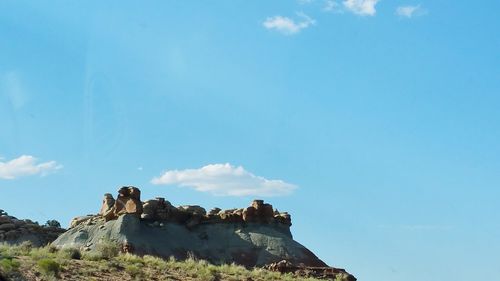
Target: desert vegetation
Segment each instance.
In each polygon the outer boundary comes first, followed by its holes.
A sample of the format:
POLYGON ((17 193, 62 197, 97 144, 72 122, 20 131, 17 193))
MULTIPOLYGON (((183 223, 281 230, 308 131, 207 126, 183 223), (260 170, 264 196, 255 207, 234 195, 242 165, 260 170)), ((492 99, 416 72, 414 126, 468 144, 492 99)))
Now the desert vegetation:
MULTIPOLYGON (((204 260, 199 260, 193 257, 180 261, 173 258, 163 259, 152 256, 139 256, 127 253, 121 253, 116 245, 110 242, 103 242, 94 251, 82 252, 73 248, 67 248, 59 250, 51 246, 39 247, 34 247, 29 243, 17 245, 0 244, 0 276, 8 280, 58 280, 62 279, 81 280, 193 280, 211 281, 216 280, 253 280, 257 281, 278 280, 314 281, 318 279, 300 277, 292 274, 283 274, 258 268, 248 269, 242 266, 231 264, 213 265, 204 260)), ((343 280, 341 275, 336 280, 343 280)))

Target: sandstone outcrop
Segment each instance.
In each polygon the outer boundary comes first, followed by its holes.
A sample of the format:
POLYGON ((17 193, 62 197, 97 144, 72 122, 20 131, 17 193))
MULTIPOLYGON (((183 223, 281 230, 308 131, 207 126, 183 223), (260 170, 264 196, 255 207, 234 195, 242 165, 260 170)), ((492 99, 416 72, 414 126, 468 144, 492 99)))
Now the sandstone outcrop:
POLYGON ((9 215, 1 209, 0 212, 0 243, 3 242, 10 244, 18 244, 27 241, 31 242, 35 246, 43 246, 55 240, 59 235, 65 231, 64 229, 52 226, 42 226, 37 223, 30 220, 29 219, 21 220, 9 215))
MULTIPOLYGON (((118 190, 118 195, 116 201, 113 197, 112 194, 108 193, 104 194, 101 208, 98 215, 105 219, 107 221, 117 219, 119 215, 128 214, 133 214, 139 216, 143 213, 143 204, 140 199, 140 191, 138 188, 131 186, 124 186, 118 190)), ((74 218, 70 224, 72 227, 86 220, 82 218, 74 218)))
POLYGON ((331 267, 315 267, 300 265, 295 265, 289 261, 285 260, 280 261, 272 263, 263 267, 266 269, 272 271, 283 273, 292 273, 297 276, 300 276, 306 278, 313 278, 333 280, 337 280, 356 281, 357 279, 352 275, 347 272, 343 269, 331 267))
MULTIPOLYGON (((98 215, 106 221, 115 220, 121 215, 126 214, 133 214, 139 216, 146 221, 155 222, 176 222, 191 227, 199 224, 212 223, 254 223, 269 224, 276 223, 291 226, 291 218, 288 213, 273 210, 273 206, 261 200, 254 200, 249 207, 245 208, 224 210, 217 208, 211 209, 208 213, 203 207, 196 205, 184 205, 177 207, 173 206, 170 202, 161 197, 141 202, 139 189, 132 186, 125 186, 119 189, 116 201, 110 193, 104 194, 101 208, 98 215)), ((71 221, 70 226, 73 227, 90 219, 92 216, 76 217, 71 221)))
POLYGON ((105 240, 111 240, 120 244, 123 251, 143 255, 147 254, 167 258, 172 256, 181 260, 191 255, 216 263, 235 263, 249 267, 270 265, 270 269, 282 270, 283 264, 273 264, 285 260, 288 265, 299 265, 300 269, 290 266, 285 270, 308 271, 317 268, 316 273, 335 275, 344 271, 329 267, 308 249, 294 240, 290 231, 291 217, 287 212, 280 212, 262 200, 254 200, 249 207, 225 210, 214 208, 209 211, 198 205, 183 205, 175 208, 166 198, 159 197, 141 202, 139 188, 126 186, 119 189, 116 201, 111 194, 104 194, 102 206, 98 214, 73 218, 70 229, 51 244, 57 247, 74 247, 91 251, 105 240))
POLYGON ((118 192, 118 196, 115 202, 114 207, 114 212, 116 215, 127 214, 132 214, 140 216, 142 214, 143 210, 142 202, 140 200, 140 191, 138 188, 130 186, 123 186, 118 192))

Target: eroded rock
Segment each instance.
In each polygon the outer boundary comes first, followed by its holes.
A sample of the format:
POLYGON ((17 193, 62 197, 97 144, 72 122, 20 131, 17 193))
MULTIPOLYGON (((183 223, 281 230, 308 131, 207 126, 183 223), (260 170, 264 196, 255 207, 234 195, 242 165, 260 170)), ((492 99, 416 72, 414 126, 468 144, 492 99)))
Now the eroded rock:
POLYGON ((343 281, 356 281, 357 279, 352 275, 345 271, 344 269, 324 266, 316 266, 296 265, 288 260, 281 260, 281 261, 268 264, 263 267, 266 269, 272 271, 283 273, 291 273, 297 276, 308 278, 324 279, 328 280, 343 281))
MULTIPOLYGON (((190 228, 200 224, 213 223, 256 223, 267 224, 276 223, 291 226, 291 218, 289 214, 285 212, 281 213, 276 210, 273 210, 273 206, 261 200, 254 200, 249 207, 236 209, 222 210, 219 208, 214 208, 207 212, 203 207, 196 205, 183 205, 176 208, 168 201, 164 198, 160 197, 142 202, 140 200, 140 190, 132 186, 123 186, 118 192, 118 196, 116 200, 109 193, 105 193, 99 215, 107 221, 114 220, 119 216, 125 214, 134 214, 147 221, 172 222, 183 224, 190 228)), ((79 223, 80 218, 74 222, 79 223)))
POLYGON ((142 202, 140 200, 140 191, 138 188, 131 186, 123 186, 118 192, 118 196, 115 201, 114 208, 114 214, 118 216, 124 214, 132 214, 140 216, 142 214, 143 210, 142 202))
POLYGON ((41 226, 30 220, 21 220, 9 215, 1 209, 0 211, 0 243, 3 242, 10 244, 18 244, 27 241, 31 242, 35 246, 44 246, 56 239, 59 235, 65 231, 65 230, 59 227, 55 227, 41 226))

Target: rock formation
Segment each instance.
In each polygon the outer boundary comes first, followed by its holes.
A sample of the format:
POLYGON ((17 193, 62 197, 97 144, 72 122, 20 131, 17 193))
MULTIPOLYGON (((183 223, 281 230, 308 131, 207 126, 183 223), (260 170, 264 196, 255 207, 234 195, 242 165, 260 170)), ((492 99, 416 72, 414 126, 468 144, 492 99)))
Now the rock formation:
POLYGON ((216 263, 236 263, 249 267, 269 265, 283 260, 302 267, 320 268, 324 271, 336 272, 334 268, 330 268, 309 250, 294 240, 290 231, 291 219, 289 213, 276 211, 273 206, 261 200, 254 200, 249 207, 237 209, 223 210, 219 208, 213 208, 208 212, 198 205, 186 205, 175 207, 168 201, 161 197, 141 202, 139 188, 126 186, 119 189, 116 200, 109 194, 105 194, 99 214, 79 217, 72 220, 70 229, 52 243, 57 247, 77 247, 83 250, 92 250, 105 240, 111 240, 120 243, 123 250, 141 255, 149 254, 167 258, 171 256, 182 260, 190 255, 216 263))
POLYGON ((286 260, 281 261, 272 263, 264 266, 265 269, 272 271, 283 273, 292 273, 296 276, 299 276, 307 278, 316 278, 334 280, 341 280, 356 281, 357 279, 352 275, 348 273, 343 269, 330 267, 315 267, 300 265, 296 265, 286 260))
POLYGON ((65 231, 64 229, 52 226, 40 226, 39 224, 28 219, 22 220, 15 218, 17 217, 10 216, 2 210, 0 210, 0 242, 4 242, 10 244, 18 244, 27 241, 31 242, 35 246, 43 246, 55 240, 59 235, 65 231))
POLYGON ((140 216, 142 214, 143 210, 142 202, 140 200, 140 191, 138 188, 130 186, 123 186, 118 192, 118 196, 115 202, 114 207, 114 213, 118 216, 122 214, 132 214, 140 216))
MULTIPOLYGON (((205 209, 197 205, 184 205, 177 207, 173 206, 170 202, 161 197, 141 202, 139 189, 132 186, 124 186, 118 190, 118 195, 116 201, 110 193, 105 193, 98 216, 106 221, 115 220, 121 215, 126 214, 132 214, 141 217, 143 220, 153 222, 174 222, 186 225, 192 227, 198 224, 209 223, 252 223, 269 224, 276 223, 291 226, 291 216, 286 212, 281 212, 274 210, 272 205, 266 203, 262 200, 254 200, 248 208, 223 210, 219 208, 212 208, 208 214, 205 209)), ((97 218, 91 215, 74 218, 70 223, 70 227, 74 227, 79 224, 97 218)))

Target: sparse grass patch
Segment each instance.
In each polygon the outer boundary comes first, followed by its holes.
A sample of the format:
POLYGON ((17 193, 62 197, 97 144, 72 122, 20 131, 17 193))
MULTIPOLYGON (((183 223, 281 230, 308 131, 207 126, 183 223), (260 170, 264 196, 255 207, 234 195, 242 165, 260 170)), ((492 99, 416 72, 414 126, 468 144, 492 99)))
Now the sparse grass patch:
MULTIPOLYGON (((179 261, 172 257, 168 259, 145 255, 141 257, 136 255, 119 253, 116 244, 106 244, 93 251, 87 252, 81 252, 73 248, 68 248, 54 251, 54 247, 31 248, 27 245, 15 246, 0 244, 0 271, 8 275, 10 271, 20 276, 27 271, 40 277, 44 280, 56 280, 70 276, 76 278, 70 280, 108 280, 109 276, 114 276, 119 280, 150 280, 156 278, 156 280, 186 280, 209 281, 239 281, 243 280, 262 281, 318 281, 318 279, 301 277, 291 274, 282 274, 258 268, 250 269, 234 264, 215 265, 203 260, 198 259, 192 256, 185 260, 179 261), (81 256, 81 260, 75 260, 79 255, 81 256)), ((347 275, 339 275, 334 281, 346 281, 347 275)))
POLYGON ((126 266, 125 265, 125 270, 131 277, 136 278, 142 276, 143 272, 141 267, 137 264, 131 264, 126 266))
POLYGON ((155 268, 161 270, 165 270, 170 267, 169 266, 168 261, 164 260, 164 259, 152 256, 146 255, 143 258, 144 264, 149 267, 155 268))
POLYGON ((37 261, 43 259, 49 258, 53 258, 57 255, 56 254, 52 248, 53 247, 48 246, 44 246, 46 247, 32 248, 28 255, 34 260, 37 261))
POLYGON ((143 265, 144 263, 144 261, 142 257, 128 253, 124 253, 126 254, 120 254, 114 259, 123 263, 130 264, 139 264, 143 265))
POLYGON ((104 259, 111 259, 117 256, 118 256, 119 252, 120 252, 119 245, 116 243, 112 241, 108 240, 104 240, 102 241, 96 245, 95 251, 99 252, 104 259))
POLYGON ((93 250, 95 251, 91 251, 83 252, 82 255, 81 259, 88 261, 100 261, 105 259, 102 254, 103 253, 93 250))
POLYGON ((46 276, 55 276, 59 273, 60 269, 60 264, 53 260, 54 259, 47 258, 43 258, 45 259, 40 259, 37 263, 37 267, 40 272, 41 273, 46 276))
POLYGON ((32 248, 32 246, 31 242, 23 242, 22 244, 18 245, 12 245, 5 243, 0 243, 0 255, 3 256, 24 256, 28 255, 32 248))

